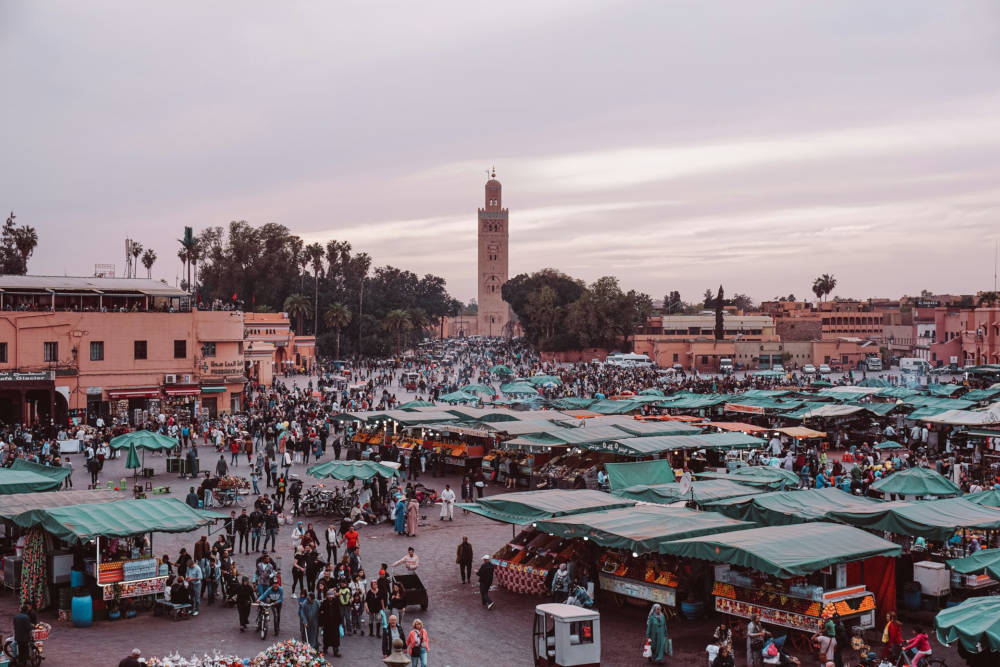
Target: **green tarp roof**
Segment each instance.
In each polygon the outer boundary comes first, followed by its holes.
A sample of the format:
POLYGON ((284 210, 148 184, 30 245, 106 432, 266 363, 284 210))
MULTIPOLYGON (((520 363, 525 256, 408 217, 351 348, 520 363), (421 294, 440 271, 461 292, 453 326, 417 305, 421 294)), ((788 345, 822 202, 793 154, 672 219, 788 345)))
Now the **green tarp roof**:
POLYGON ((535 375, 528 378, 527 381, 534 386, 542 386, 549 385, 560 386, 564 383, 557 377, 552 375, 535 375))
POLYGON ((963 499, 978 505, 990 507, 1000 508, 1000 490, 994 489, 989 489, 962 496, 963 499))
POLYGON ((963 395, 962 399, 976 402, 988 400, 996 396, 1000 395, 1000 388, 988 388, 984 389, 978 389, 970 391, 963 395))
POLYGON ((501 522, 524 525, 541 520, 562 516, 609 509, 634 506, 636 502, 593 490, 554 490, 547 490, 509 493, 478 499, 476 503, 459 503, 459 507, 501 522))
POLYGON ((828 404, 828 403, 816 401, 808 402, 801 405, 796 409, 788 412, 779 413, 780 418, 781 417, 792 419, 800 419, 811 411, 828 404))
POLYGON ((435 404, 431 402, 420 400, 414 400, 398 405, 395 409, 402 410, 414 410, 420 408, 431 407, 435 407, 435 404))
POLYGON ((728 394, 696 394, 694 395, 674 395, 665 400, 654 404, 660 407, 670 409, 700 409, 715 406, 726 402, 733 397, 728 394))
POLYGON ((784 390, 751 389, 737 395, 733 399, 734 402, 744 399, 773 398, 784 396, 791 392, 784 390))
POLYGON ((940 500, 905 502, 900 501, 875 504, 869 509, 858 509, 832 512, 830 516, 834 520, 870 530, 880 530, 938 541, 944 541, 953 535, 956 530, 963 528, 1000 529, 1000 510, 974 504, 960 497, 940 500))
POLYGON ((888 450, 892 450, 907 449, 907 447, 895 441, 883 441, 874 446, 874 449, 879 451, 888 450))
POLYGON ((950 397, 962 388, 960 385, 952 384, 932 384, 927 387, 929 392, 932 396, 945 397, 950 397))
POLYGON ((619 415, 639 411, 645 402, 658 402, 658 397, 651 397, 653 401, 635 400, 613 400, 605 399, 599 400, 588 406, 586 409, 593 412, 604 415, 619 415))
POLYGON ((639 506, 578 514, 537 522, 537 528, 544 532, 566 538, 586 538, 605 548, 622 549, 636 553, 658 553, 661 542, 749 528, 751 524, 731 519, 716 513, 661 506, 644 505, 639 506))
POLYGON ((852 495, 835 488, 827 488, 759 494, 742 503, 716 508, 728 516, 768 526, 797 524, 820 520, 830 520, 832 511, 859 509, 866 510, 883 503, 873 499, 852 495))
POLYGON ((591 405, 597 401, 597 399, 590 398, 570 397, 555 399, 550 403, 554 408, 562 410, 579 410, 586 409, 591 405))
POLYGON ((919 407, 929 407, 940 408, 944 410, 956 410, 965 409, 973 406, 975 402, 961 399, 955 399, 923 395, 916 395, 902 400, 904 404, 919 407))
POLYGON ((461 390, 441 395, 438 397, 438 401, 448 403, 476 403, 480 401, 479 396, 461 390))
POLYGON ((956 606, 940 611, 935 618, 934 627, 937 638, 942 643, 946 645, 958 640, 965 650, 975 654, 985 650, 1000 651, 1000 596, 972 597, 956 606))
POLYGON ((876 403, 872 402, 860 403, 850 402, 845 405, 851 405, 859 407, 866 411, 879 416, 884 416, 898 407, 895 403, 876 403))
POLYGON ((954 482, 933 470, 922 467, 915 467, 892 473, 872 484, 872 489, 883 493, 910 496, 936 496, 936 497, 961 495, 962 491, 954 482))
POLYGON ((945 562, 952 570, 961 574, 987 574, 994 579, 1000 579, 1000 549, 994 548, 992 549, 982 549, 967 557, 948 560, 945 562))
POLYGON ((59 480, 32 472, 0 468, 0 495, 6 495, 58 490, 63 483, 59 480))
POLYGON ((427 423, 455 421, 455 415, 443 410, 429 410, 425 409, 413 410, 402 410, 398 409, 364 414, 365 421, 372 423, 383 421, 394 421, 405 426, 422 424, 427 423))
POLYGON ((922 393, 917 390, 904 387, 890 387, 885 388, 877 394, 878 397, 889 398, 901 398, 903 399, 918 395, 922 393))
POLYGON ((759 489, 727 480, 703 480, 692 482, 690 491, 685 494, 681 494, 680 483, 671 483, 651 485, 639 485, 628 487, 615 491, 615 495, 634 500, 662 504, 670 504, 674 502, 692 500, 692 490, 695 503, 701 504, 736 497, 743 497, 761 493, 759 489))
POLYGON ((34 473, 57 481, 61 483, 66 477, 70 476, 72 472, 72 468, 49 466, 32 462, 22 459, 15 459, 10 469, 16 471, 34 473))
POLYGON ((771 466, 749 466, 737 469, 729 473, 707 472, 696 474, 699 479, 724 479, 751 486, 771 489, 794 488, 800 483, 799 477, 794 472, 771 466))
POLYGON ((120 435, 114 438, 110 442, 110 449, 127 449, 130 444, 134 443, 137 449, 144 449, 152 451, 168 450, 176 447, 178 443, 177 439, 148 430, 141 430, 120 435))
POLYGON ((917 420, 947 412, 948 408, 934 407, 921 407, 909 413, 905 418, 912 420, 917 420))
POLYGON ((662 543, 659 548, 662 553, 746 567, 782 578, 805 576, 831 565, 866 559, 875 556, 900 556, 902 547, 855 528, 824 522, 815 522, 788 526, 775 526, 736 531, 662 543))
POLYGON ((58 538, 68 542, 84 542, 98 536, 107 537, 122 537, 151 532, 177 533, 190 531, 219 519, 222 515, 194 509, 175 498, 152 498, 150 499, 124 500, 105 503, 28 510, 11 517, 11 521, 22 528, 38 526, 58 538))
POLYGON ((642 457, 654 455, 665 451, 678 450, 756 448, 765 445, 764 441, 741 433, 727 432, 708 434, 668 436, 630 437, 611 439, 594 448, 607 452, 629 456, 642 457))
POLYGON ((347 460, 334 460, 315 465, 307 469, 307 475, 318 478, 331 478, 344 481, 355 479, 368 480, 378 475, 385 478, 394 477, 397 473, 394 468, 371 461, 347 460))
POLYGON ((73 490, 27 493, 5 496, 0 496, 0 518, 6 519, 26 511, 74 505, 81 505, 112 502, 127 497, 121 492, 112 490, 103 489, 99 490, 73 490))
POLYGON ((482 394, 491 397, 498 393, 494 389, 486 385, 480 384, 471 384, 460 388, 460 391, 467 393, 482 394))
POLYGON ((639 392, 639 395, 644 396, 656 396, 665 397, 666 395, 661 389, 657 388, 647 388, 639 392))
POLYGON ((675 482, 675 475, 668 460, 655 460, 647 461, 605 464, 605 470, 608 476, 609 487, 613 491, 637 485, 655 485, 675 482))
MULTIPOLYGON (((627 433, 638 436, 692 435, 702 433, 702 429, 679 421, 642 421, 630 418, 626 418, 608 422, 602 421, 598 423, 611 425, 627 433)), ((587 419, 588 423, 600 418, 587 419)))
MULTIPOLYGON (((736 405, 760 408, 766 410, 783 410, 790 411, 804 404, 806 401, 792 399, 790 400, 784 400, 767 397, 746 397, 746 393, 732 398, 726 403, 736 405)), ((728 412, 738 412, 738 410, 725 410, 728 412)))
POLYGON ((866 378, 857 383, 857 386, 862 387, 889 387, 890 385, 888 381, 884 379, 880 378, 876 378, 866 378))
POLYGON ((537 388, 528 382, 515 382, 502 385, 500 391, 505 394, 516 394, 537 395, 538 391, 537 388))
POLYGON ((568 428, 553 427, 541 434, 529 436, 523 436, 507 441, 506 445, 513 446, 538 444, 539 436, 543 436, 545 440, 555 444, 572 445, 591 448, 606 441, 629 436, 625 432, 614 426, 601 426, 568 428))

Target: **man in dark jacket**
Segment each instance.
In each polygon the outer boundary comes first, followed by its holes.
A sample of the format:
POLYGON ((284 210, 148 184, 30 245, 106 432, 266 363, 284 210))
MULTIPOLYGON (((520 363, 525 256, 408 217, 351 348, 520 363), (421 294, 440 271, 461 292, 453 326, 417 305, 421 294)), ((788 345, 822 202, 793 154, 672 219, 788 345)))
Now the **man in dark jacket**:
POLYGON ((342 621, 341 608, 335 588, 327 589, 325 597, 319 609, 319 623, 323 631, 323 654, 325 655, 328 649, 332 647, 334 651, 334 656, 340 657, 340 628, 342 621))
POLYGON ((248 577, 243 576, 240 584, 236 588, 236 601, 239 617, 240 631, 244 632, 249 623, 249 617, 252 604, 256 598, 253 587, 250 585, 248 577))
POLYGON ((261 535, 264 523, 264 514, 258 509, 255 503, 255 508, 249 515, 249 525, 252 531, 251 548, 255 553, 260 550, 261 535))
POLYGON ((249 554, 249 541, 250 519, 245 508, 244 508, 241 513, 236 519, 235 524, 236 531, 239 535, 239 546, 234 549, 237 553, 241 547, 245 554, 249 554))
POLYGON ((468 540, 468 536, 463 536, 462 541, 458 546, 457 551, 456 563, 460 565, 460 574, 463 584, 471 582, 471 568, 473 561, 473 549, 468 540))
POLYGON ((185 502, 191 507, 198 510, 199 504, 199 499, 198 495, 195 491, 194 487, 190 487, 190 490, 186 497, 185 502))
POLYGON ((495 604, 489 597, 489 590, 493 583, 494 571, 494 567, 488 554, 482 557, 483 562, 477 572, 482 603, 486 607, 491 610, 495 604))
POLYGON ((20 613, 14 616, 13 621, 14 637, 17 645, 18 653, 18 665, 28 665, 31 652, 31 643, 33 640, 33 631, 35 623, 32 617, 35 615, 31 611, 30 605, 26 604, 21 606, 20 613))
POLYGON ((136 648, 131 651, 130 655, 120 661, 118 667, 139 667, 145 663, 140 663, 138 658, 141 654, 140 649, 136 648))

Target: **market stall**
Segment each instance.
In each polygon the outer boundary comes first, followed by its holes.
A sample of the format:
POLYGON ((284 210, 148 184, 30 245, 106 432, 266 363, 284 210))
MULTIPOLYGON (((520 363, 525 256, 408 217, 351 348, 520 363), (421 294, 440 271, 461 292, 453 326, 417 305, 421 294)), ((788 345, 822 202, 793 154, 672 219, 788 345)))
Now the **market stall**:
POLYGON ((962 589, 977 591, 996 586, 1000 581, 1000 549, 994 548, 980 550, 969 556, 946 561, 947 566, 959 577, 952 576, 952 586, 962 589))
POLYGON ((309 467, 306 473, 315 478, 331 478, 343 481, 358 479, 363 480, 369 480, 377 475, 388 479, 398 474, 397 468, 373 461, 341 460, 333 460, 309 467))
POLYGON ((791 471, 771 466, 745 466, 726 473, 716 472, 704 472, 696 474, 699 479, 723 479, 750 486, 772 490, 796 489, 800 482, 798 475, 791 471))
POLYGON ((882 493, 888 498, 892 496, 898 496, 902 498, 920 498, 931 497, 940 498, 958 496, 962 495, 962 490, 954 482, 933 470, 919 466, 891 473, 871 485, 871 489, 882 493))
POLYGON ((689 484, 679 482, 651 485, 637 485, 615 490, 614 494, 620 497, 649 503, 668 504, 679 502, 693 502, 699 506, 717 501, 734 498, 747 498, 761 493, 760 489, 740 484, 732 481, 719 479, 696 481, 689 484))
POLYGON ((760 525, 771 526, 796 524, 822 520, 832 520, 834 512, 855 510, 861 512, 884 506, 883 502, 866 497, 856 496, 834 488, 823 488, 760 494, 732 501, 715 507, 716 511, 737 519, 754 522, 760 525))
POLYGON ((639 485, 655 485, 673 483, 675 479, 675 474, 668 461, 657 460, 655 461, 646 461, 615 463, 609 463, 605 465, 605 471, 608 477, 608 485, 611 492, 639 485))
POLYGON ((24 470, 15 470, 7 468, 0 468, 0 495, 9 495, 58 490, 62 486, 62 481, 48 476, 24 470))
POLYGON ((145 468, 144 461, 145 451, 159 451, 167 454, 167 472, 175 472, 186 474, 191 471, 186 471, 187 461, 186 457, 172 457, 168 455, 178 449, 178 440, 174 438, 149 430, 141 430, 123 434, 115 437, 110 442, 110 448, 114 450, 127 450, 131 445, 142 452, 142 460, 143 476, 152 476, 152 470, 145 468))
MULTIPOLYGON (((893 558, 902 552, 898 545, 852 527, 822 522, 799 525, 764 527, 666 542, 660 545, 661 552, 692 559, 717 563, 712 595, 716 612, 744 619, 758 613, 763 623, 811 634, 817 631, 822 620, 838 612, 849 627, 873 628, 876 622, 876 594, 867 587, 874 581, 892 580, 893 558), (863 560, 864 567, 846 567, 863 560)), ((888 609, 895 609, 894 590, 880 594, 879 604, 888 609)), ((742 627, 743 623, 732 623, 731 627, 742 627)))
POLYGON ((483 428, 450 424, 431 424, 420 427, 423 440, 423 447, 442 457, 445 466, 461 473, 475 470, 481 467, 483 458, 492 448, 496 440, 494 431, 483 428))
POLYGON ((159 498, 49 507, 36 507, 5 518, 22 529, 43 531, 47 537, 44 551, 31 553, 25 548, 23 571, 45 570, 45 551, 54 549, 55 544, 82 544, 93 555, 85 556, 86 571, 102 589, 102 599, 109 600, 160 594, 165 590, 166 577, 157 576, 156 560, 152 548, 152 532, 187 532, 218 520, 223 515, 193 509, 175 498, 159 498))
POLYGON ((992 667, 1000 662, 1000 597, 988 596, 972 598, 956 606, 940 611, 934 619, 934 630, 938 640, 946 646, 958 640, 960 655, 965 659, 967 664, 973 667, 992 667))

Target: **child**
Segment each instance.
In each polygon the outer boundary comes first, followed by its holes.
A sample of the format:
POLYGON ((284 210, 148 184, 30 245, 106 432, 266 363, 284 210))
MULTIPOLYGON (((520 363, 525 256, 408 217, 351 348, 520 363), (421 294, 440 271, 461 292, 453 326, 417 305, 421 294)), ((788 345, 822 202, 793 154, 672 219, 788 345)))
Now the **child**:
POLYGON ((362 618, 364 610, 364 600, 360 592, 354 592, 353 595, 351 605, 351 616, 352 634, 359 631, 361 636, 365 636, 362 625, 362 618))
POLYGON ((341 616, 343 624, 345 630, 345 634, 353 634, 352 627, 350 609, 352 601, 352 594, 346 579, 341 579, 337 592, 337 596, 341 607, 341 616))

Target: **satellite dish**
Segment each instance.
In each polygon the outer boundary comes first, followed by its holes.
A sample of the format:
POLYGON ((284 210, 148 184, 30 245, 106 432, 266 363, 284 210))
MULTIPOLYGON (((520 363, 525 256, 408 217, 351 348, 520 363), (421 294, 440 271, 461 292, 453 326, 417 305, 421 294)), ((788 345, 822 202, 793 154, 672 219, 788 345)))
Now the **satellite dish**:
POLYGON ((692 491, 692 481, 691 476, 689 472, 685 472, 682 476, 679 481, 679 487, 680 495, 685 496, 692 491))

